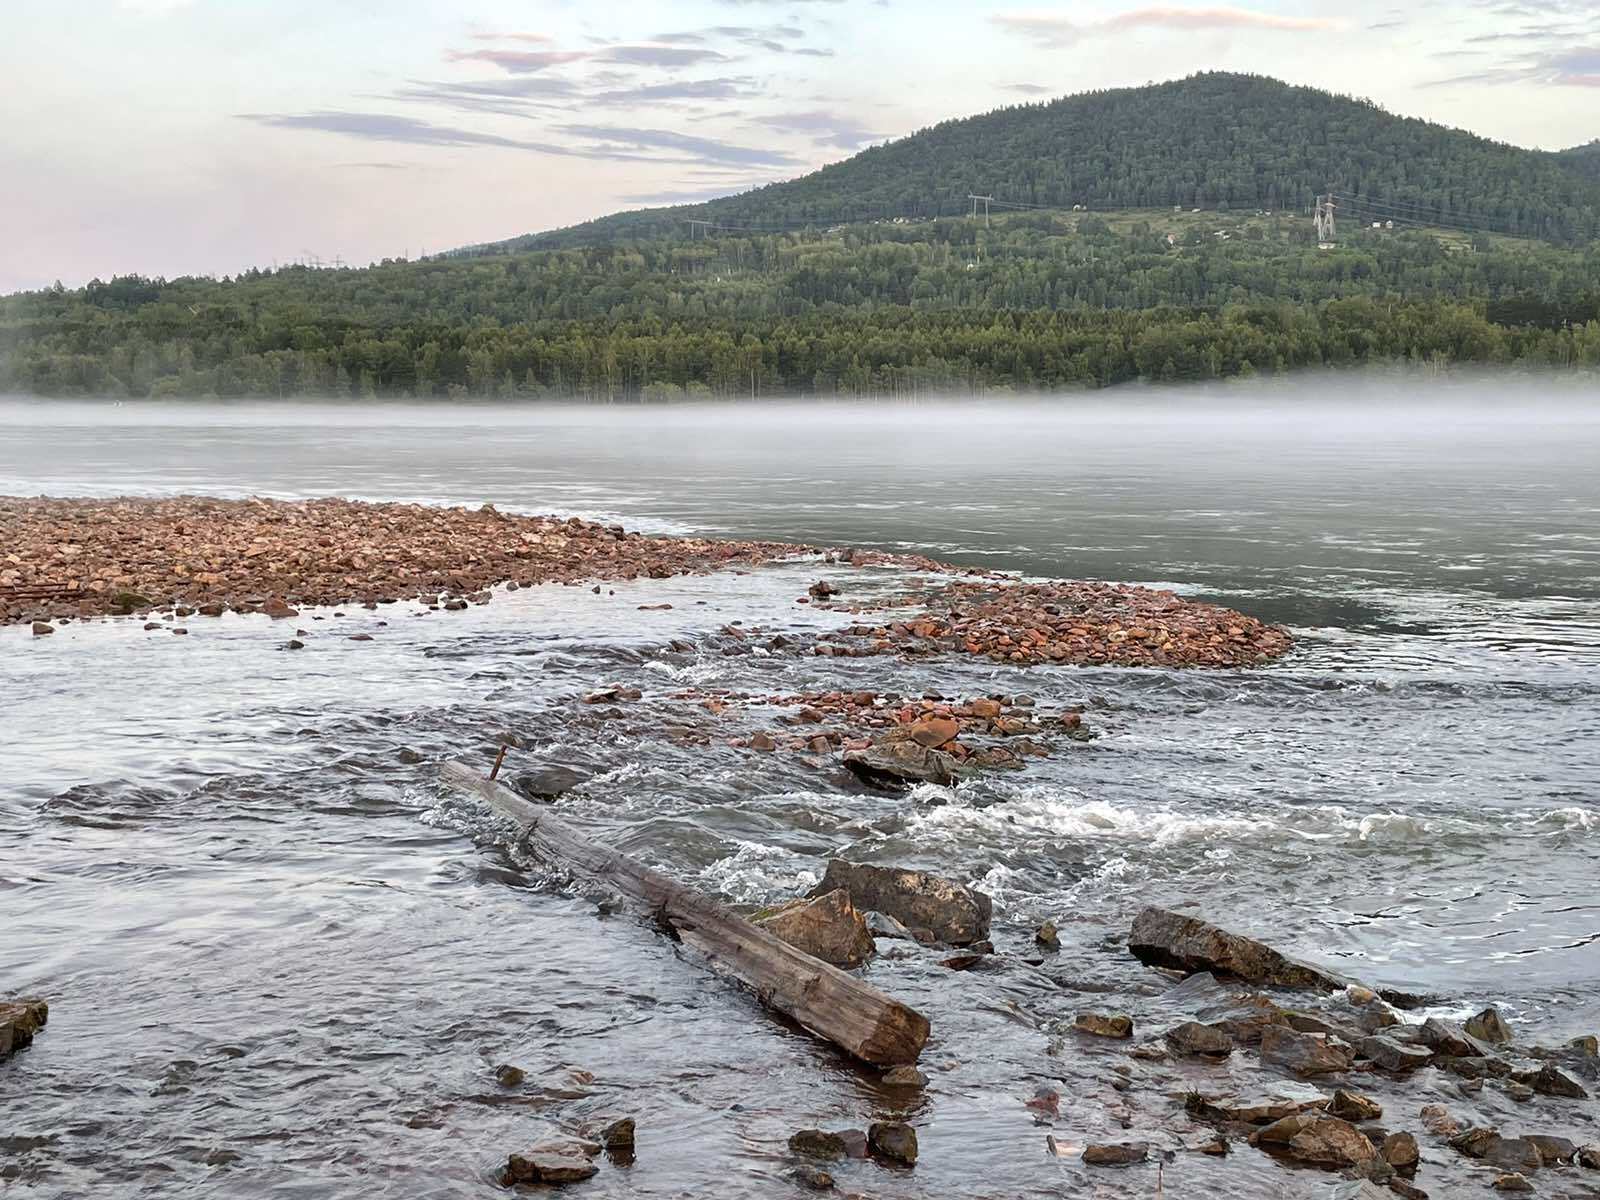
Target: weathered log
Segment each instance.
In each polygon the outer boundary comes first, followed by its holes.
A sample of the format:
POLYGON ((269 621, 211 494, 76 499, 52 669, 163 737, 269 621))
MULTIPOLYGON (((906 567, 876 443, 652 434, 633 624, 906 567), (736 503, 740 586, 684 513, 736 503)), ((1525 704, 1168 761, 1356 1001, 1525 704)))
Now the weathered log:
POLYGON ((874 1065, 891 1066, 915 1062, 930 1032, 928 1019, 853 976, 803 952, 740 917, 718 903, 586 837, 550 812, 459 763, 444 763, 440 771, 444 782, 475 794, 522 829, 528 846, 539 858, 605 884, 647 907, 678 934, 683 943, 705 955, 712 967, 748 985, 764 1003, 857 1058, 874 1065))

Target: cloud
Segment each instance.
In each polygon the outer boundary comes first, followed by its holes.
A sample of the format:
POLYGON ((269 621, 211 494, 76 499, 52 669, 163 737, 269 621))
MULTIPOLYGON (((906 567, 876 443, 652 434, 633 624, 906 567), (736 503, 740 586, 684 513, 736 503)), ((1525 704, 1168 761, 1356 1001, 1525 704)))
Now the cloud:
POLYGON ((743 165, 776 167, 793 165, 798 161, 788 154, 771 150, 741 146, 708 138, 680 133, 676 131, 601 125, 576 124, 561 127, 560 132, 577 137, 591 139, 622 152, 634 152, 663 149, 677 152, 708 161, 743 165))
POLYGON ((1241 29, 1286 32, 1324 32, 1342 28, 1341 23, 1333 19, 1314 17, 1295 17, 1231 7, 1200 8, 1147 7, 1129 11, 1102 20, 1079 24, 1073 22, 1066 14, 1052 11, 1018 11, 995 14, 989 21, 1004 31, 1027 38, 1044 47, 1063 47, 1085 38, 1147 28, 1186 31, 1235 30, 1241 29))
POLYGON ((593 92, 582 97, 585 103, 619 106, 640 103, 655 103, 685 100, 722 100, 746 97, 756 94, 755 80, 748 78, 729 78, 725 77, 608 89, 593 92))
POLYGON ((738 184, 731 183, 703 189, 667 190, 629 194, 618 197, 624 203, 649 206, 703 203, 748 191, 774 181, 762 179, 738 184))
POLYGON ((717 51, 684 46, 673 46, 641 44, 612 46, 598 52, 596 57, 604 61, 640 66, 683 67, 728 61, 727 56, 717 51))
POLYGON ((551 67, 581 61, 591 56, 587 51, 523 51, 484 49, 469 51, 446 51, 446 58, 450 61, 482 61, 498 66, 509 73, 524 74, 542 71, 551 67))
POLYGON ((431 147, 491 147, 515 149, 553 155, 622 161, 657 161, 656 157, 613 146, 570 146, 517 139, 388 114, 324 110, 297 114, 237 113, 238 118, 274 128, 329 133, 370 141, 389 142, 431 147))
POLYGON ((826 145, 852 150, 881 139, 887 135, 867 130, 851 117, 823 110, 773 115, 757 119, 757 123, 780 132, 800 133, 809 136, 819 145, 826 145))
POLYGON ((1027 95, 1044 95, 1051 94, 1056 90, 1047 86, 1029 83, 1010 83, 1001 85, 1004 89, 1027 95))
POLYGON ((532 51, 501 49, 446 50, 446 60, 453 62, 486 62, 511 74, 533 74, 556 67, 584 61, 595 61, 637 66, 681 68, 729 61, 728 57, 719 51, 691 46, 652 44, 619 44, 604 46, 595 50, 542 50, 532 51))
POLYGON ((1528 58, 1479 71, 1428 82, 1423 86, 1436 87, 1494 84, 1533 84, 1551 87, 1581 87, 1600 88, 1600 46, 1578 46, 1565 49, 1544 52, 1528 58))

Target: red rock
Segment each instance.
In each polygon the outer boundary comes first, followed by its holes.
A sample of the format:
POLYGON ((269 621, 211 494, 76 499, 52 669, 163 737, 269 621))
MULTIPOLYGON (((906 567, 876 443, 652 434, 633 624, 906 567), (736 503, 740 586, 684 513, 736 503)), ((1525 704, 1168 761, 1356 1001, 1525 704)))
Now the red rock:
POLYGON ((956 738, 960 731, 959 726, 955 720, 947 717, 929 717, 918 721, 910 726, 909 734, 918 744, 931 748, 936 748, 956 738))

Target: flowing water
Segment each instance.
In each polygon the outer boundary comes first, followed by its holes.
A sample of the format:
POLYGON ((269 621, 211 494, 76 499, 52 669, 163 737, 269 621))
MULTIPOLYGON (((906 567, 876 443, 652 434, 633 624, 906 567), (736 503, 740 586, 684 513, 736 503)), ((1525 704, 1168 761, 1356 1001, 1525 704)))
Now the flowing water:
MULTIPOLYGON (((1126 1011, 1151 1032, 1195 1002, 1121 949, 1139 905, 1180 903, 1369 982, 1429 992, 1457 1015, 1496 1001, 1528 1037, 1549 1044, 1600 1028, 1600 396, 1522 379, 1448 383, 1397 377, 1019 402, 670 408, 0 403, 0 494, 355 495, 605 517, 640 528, 904 549, 1033 575, 1160 583, 1289 625, 1299 642, 1285 662, 1251 672, 1036 668, 721 654, 716 630, 733 620, 775 631, 821 629, 849 618, 793 603, 822 574, 859 596, 895 589, 897 575, 797 563, 717 577, 519 591, 461 613, 306 612, 307 650, 284 655, 285 629, 261 616, 192 620, 187 639, 143 633, 138 622, 73 623, 48 639, 0 628, 0 992, 48 995, 53 1019, 34 1047, 0 1068, 0 1193, 32 1196, 487 1197, 506 1154, 592 1120, 633 1114, 641 1132, 634 1166, 607 1164, 579 1195, 790 1196, 788 1133, 900 1115, 918 1126, 923 1158, 912 1172, 847 1163, 839 1187, 877 1197, 1326 1196, 1333 1183, 1239 1147, 1231 1157, 1096 1174, 1070 1150, 1088 1139, 1143 1137, 1174 1145, 1175 1085, 1215 1087, 1243 1067, 1187 1068, 1120 1087, 1121 1045, 1047 1047, 1057 1026, 1081 1010, 1126 1011), (884 942, 866 977, 931 1016, 927 1091, 908 1100, 704 972, 652 929, 547 876, 476 805, 440 792, 434 762, 486 758, 504 732, 521 737, 507 769, 561 761, 593 775, 558 805, 576 824, 696 886, 743 905, 783 900, 815 882, 828 855, 922 866, 977 882, 994 897, 1003 970, 956 973, 910 944, 884 942), (1098 737, 1013 774, 895 797, 863 792, 833 763, 732 749, 725 738, 775 724, 770 711, 723 722, 667 693, 689 686, 792 692, 831 687, 968 695, 1027 692, 1044 704, 1084 703, 1098 737), (613 714, 574 703, 602 680, 639 685, 646 698, 613 714), (1048 1131, 1022 1103, 1041 1084, 1062 1090, 1061 1114, 1048 1131), (1033 927, 1047 917, 1062 929, 1063 951, 1031 966, 1033 927), (681 746, 665 729, 704 724, 710 746, 681 746), (522 1090, 494 1083, 500 1062, 528 1070, 522 1090)), ((1424 1147, 1437 1195, 1478 1194, 1451 1151, 1424 1147)), ((1460 1115, 1515 1121, 1515 1105, 1489 1090, 1460 1115)), ((1428 1096, 1394 1099, 1397 1129, 1428 1096)))

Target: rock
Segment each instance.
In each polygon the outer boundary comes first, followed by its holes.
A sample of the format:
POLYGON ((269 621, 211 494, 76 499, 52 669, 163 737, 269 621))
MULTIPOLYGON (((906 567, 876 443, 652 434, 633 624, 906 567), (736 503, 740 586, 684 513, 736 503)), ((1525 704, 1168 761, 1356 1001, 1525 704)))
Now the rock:
POLYGON ((972 701, 968 707, 974 716, 984 719, 990 719, 1000 716, 1002 712, 1002 706, 999 701, 988 698, 981 698, 972 701))
POLYGON ((1318 1101, 1293 1101, 1276 1099, 1246 1103, 1206 1097, 1198 1093, 1189 1093, 1185 1099, 1185 1111, 1201 1120, 1259 1125, 1266 1125, 1299 1114, 1317 1106, 1318 1101))
POLYGON ((1326 1111, 1330 1115, 1354 1122, 1380 1119, 1383 1112, 1382 1106, 1376 1101, 1362 1094, 1346 1089, 1337 1089, 1327 1105, 1326 1111))
POLYGON ((960 732, 959 724, 953 719, 944 717, 926 717, 910 725, 907 730, 910 738, 918 744, 930 749, 942 746, 956 738, 960 732))
POLYGON ((1569 1074, 1551 1063, 1547 1063, 1529 1078, 1518 1080, 1529 1084, 1538 1094, 1575 1099, 1588 1099, 1588 1093, 1584 1087, 1569 1074))
POLYGON ((1080 1032, 1106 1038, 1123 1039, 1131 1037, 1133 1032, 1133 1022, 1130 1016, 1120 1014, 1114 1015, 1104 1015, 1092 1013, 1078 1014, 1073 1027, 1080 1032))
POLYGON ((1360 1055, 1380 1068, 1393 1073, 1404 1073, 1428 1065, 1433 1056, 1431 1051, 1421 1047, 1403 1045, 1389 1037, 1374 1035, 1361 1040, 1358 1047, 1360 1055))
POLYGON ((1256 1131, 1250 1138, 1251 1143, 1269 1151, 1303 1164, 1331 1169, 1341 1169, 1366 1164, 1377 1158, 1377 1150, 1363 1134, 1347 1121, 1321 1113, 1307 1112, 1284 1118, 1256 1131))
POLYGON ((600 1132, 599 1141, 606 1150, 614 1152, 626 1150, 630 1151, 635 1147, 636 1131, 636 1121, 632 1118, 622 1118, 606 1126, 600 1132))
POLYGON ((403 747, 397 753, 398 762, 408 765, 415 765, 424 761, 423 755, 411 747, 403 747))
POLYGON ((551 763, 536 766, 531 770, 518 772, 510 781, 515 790, 527 798, 545 801, 553 800, 589 781, 591 777, 590 773, 562 764, 551 763))
POLYGON ((1136 1143, 1106 1144, 1088 1144, 1082 1153, 1082 1161, 1087 1164, 1101 1166, 1119 1166, 1135 1164, 1147 1161, 1149 1154, 1148 1143, 1136 1143))
POLYGON ((892 1161, 909 1166, 915 1164, 918 1156, 918 1144, 915 1130, 908 1124, 901 1122, 876 1122, 869 1126, 867 1134, 868 1144, 873 1152, 892 1161))
POLYGON ((913 1065, 907 1064, 892 1068, 886 1072, 882 1078, 883 1084, 890 1087, 919 1088, 926 1086, 928 1081, 926 1075, 913 1065))
POLYGON ((1600 1143, 1593 1143, 1580 1148, 1576 1155, 1576 1161, 1582 1167, 1593 1170, 1600 1170, 1600 1143))
POLYGON ((776 741, 770 734, 764 731, 758 731, 751 736, 748 743, 751 749, 764 752, 769 752, 776 749, 776 741))
POLYGON ((1404 1200, 1429 1200, 1429 1194, 1408 1181, 1396 1176, 1388 1181, 1387 1185, 1390 1191, 1404 1200))
POLYGON ((869 959, 876 948, 861 913, 852 905, 849 892, 843 888, 837 888, 815 899, 795 901, 769 914, 759 914, 752 919, 755 924, 768 930, 791 945, 816 958, 842 968, 857 968, 869 959))
POLYGON ((291 639, 286 643, 285 648, 292 651, 305 648, 305 643, 298 639, 291 639))
POLYGON ((271 618, 275 620, 295 617, 299 615, 298 611, 290 606, 283 598, 275 596, 268 599, 262 610, 271 618))
POLYGON ((954 881, 925 872, 850 863, 835 858, 829 861, 823 881, 808 894, 814 898, 843 887, 855 907, 885 914, 914 930, 929 930, 937 940, 961 947, 987 938, 992 914, 992 902, 988 896, 954 881))
POLYGON ((1464 1024, 1464 1031, 1472 1037, 1493 1045, 1509 1043, 1512 1039, 1512 1032, 1496 1008, 1491 1006, 1467 1020, 1464 1024))
POLYGON ((47 1024, 49 1013, 48 1002, 38 998, 20 998, 15 1000, 0 1000, 0 1061, 4 1061, 13 1053, 30 1045, 38 1031, 47 1024))
POLYGON ((1593 1035, 1583 1035, 1573 1039, 1566 1044, 1568 1048, 1588 1057, 1600 1057, 1600 1039, 1593 1035))
POLYGON ((1512 1080, 1500 1081, 1497 1085, 1509 1098, 1518 1102, 1525 1102, 1531 1100, 1535 1094, 1534 1088, 1519 1081, 1512 1080))
POLYGON ((43 621, 36 621, 32 623, 32 632, 34 636, 45 636, 55 633, 55 628, 43 621))
POLYGON ((882 790, 897 791, 915 783, 930 783, 942 786, 953 786, 959 778, 959 767, 956 759, 948 753, 928 748, 913 740, 907 739, 898 741, 882 741, 867 747, 846 751, 842 757, 843 764, 866 785, 882 790))
POLYGON ((829 1172, 807 1164, 801 1164, 791 1170, 791 1177, 801 1186, 814 1191, 829 1191, 835 1187, 835 1179, 829 1172))
POLYGON ((1379 1157, 1399 1171, 1409 1173, 1415 1170, 1420 1160, 1420 1152, 1415 1137, 1407 1132, 1395 1132, 1385 1137, 1379 1147, 1379 1157))
POLYGON ((1502 1168, 1536 1170, 1542 1166, 1542 1157, 1537 1147, 1525 1138, 1505 1138, 1491 1128, 1475 1127, 1466 1130, 1449 1139, 1450 1146, 1464 1155, 1502 1168))
POLYGON ((1522 1174, 1512 1172, 1498 1175, 1494 1180, 1491 1186, 1496 1190, 1508 1192, 1517 1192, 1522 1193, 1535 1191, 1532 1185, 1522 1174))
POLYGON ((526 1076, 525 1071, 511 1064, 501 1064, 495 1068, 494 1075, 497 1083, 502 1087, 511 1088, 519 1087, 525 1080, 526 1076))
POLYGON ((1461 1123, 1441 1105, 1429 1104, 1422 1107, 1419 1115, 1426 1129, 1436 1136, 1450 1138, 1461 1132, 1461 1123))
POLYGON ((827 581, 819 580, 808 587, 808 593, 812 598, 824 599, 838 594, 839 589, 827 581))
POLYGON ((875 937, 911 940, 921 942, 934 940, 932 934, 927 931, 913 931, 892 917, 875 911, 869 911, 864 914, 869 932, 875 937))
POLYGON ((1058 950, 1060 946, 1060 941, 1057 929, 1054 923, 1047 920, 1040 925, 1035 933, 1035 942, 1049 950, 1058 950))
POLYGON ((1212 1026, 1190 1020, 1177 1026, 1165 1034, 1165 1042, 1174 1053, 1222 1058, 1231 1054, 1235 1045, 1228 1035, 1212 1026))
POLYGON ((1351 1054, 1329 1042, 1325 1037, 1296 1032, 1292 1029, 1280 1026, 1268 1026, 1262 1032, 1260 1055, 1263 1063, 1282 1067, 1302 1076, 1336 1073, 1348 1070, 1352 1062, 1351 1054))
POLYGON ((1430 1018, 1419 1028, 1418 1038, 1422 1043, 1440 1053, 1457 1057, 1493 1057, 1490 1047, 1458 1026, 1436 1018, 1430 1018))
POLYGON ((556 1186, 578 1182, 591 1177, 597 1173, 595 1165, 577 1149, 552 1149, 529 1150, 525 1155, 510 1155, 505 1172, 505 1181, 509 1184, 539 1183, 556 1186))
POLYGON ((1230 1144, 1227 1138, 1221 1135, 1208 1139, 1193 1147, 1197 1153, 1218 1157, 1228 1155, 1230 1148, 1230 1144))
POLYGON ((1574 1162, 1579 1152, 1579 1148, 1574 1142, 1562 1137, 1547 1135, 1525 1135, 1525 1140, 1533 1144, 1540 1154, 1541 1161, 1544 1166, 1567 1165, 1574 1162))
POLYGON ((1338 1186, 1329 1196, 1329 1200, 1389 1200, 1385 1191, 1369 1179, 1356 1179, 1338 1186))
POLYGON ((1313 966, 1292 960, 1257 940, 1223 930, 1203 920, 1156 907, 1147 907, 1137 915, 1128 941, 1129 950, 1143 963, 1193 973, 1209 971, 1257 984, 1322 991, 1343 990, 1345 982, 1313 966))
POLYGON ((819 1129, 805 1129, 797 1132, 789 1137, 788 1144, 790 1152, 798 1155, 830 1161, 846 1157, 846 1142, 840 1134, 827 1132, 819 1129))

